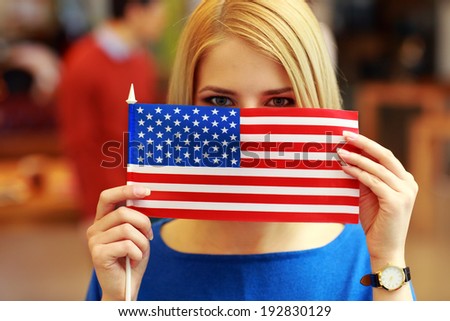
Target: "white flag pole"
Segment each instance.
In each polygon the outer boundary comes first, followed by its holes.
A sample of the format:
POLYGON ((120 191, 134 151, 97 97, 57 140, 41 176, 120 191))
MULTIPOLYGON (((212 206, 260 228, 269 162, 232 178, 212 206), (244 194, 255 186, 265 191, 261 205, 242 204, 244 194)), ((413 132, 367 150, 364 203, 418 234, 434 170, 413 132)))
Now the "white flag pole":
MULTIPOLYGON (((131 301, 131 268, 130 259, 127 255, 126 257, 125 268, 125 277, 126 275, 125 284, 125 300, 127 301, 131 301)), ((133 104, 137 103, 135 96, 133 82, 130 87, 129 95, 127 100, 125 101, 129 104, 133 104)), ((129 201, 127 201, 127 205, 129 205, 129 201)))

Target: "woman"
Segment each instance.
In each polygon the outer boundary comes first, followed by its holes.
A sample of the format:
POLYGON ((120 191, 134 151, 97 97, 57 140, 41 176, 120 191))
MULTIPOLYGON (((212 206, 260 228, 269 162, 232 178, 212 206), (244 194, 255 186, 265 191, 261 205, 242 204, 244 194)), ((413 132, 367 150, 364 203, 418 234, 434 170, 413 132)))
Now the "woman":
MULTIPOLYGON (((136 186, 123 186, 104 191, 100 197, 95 221, 88 231, 89 245, 96 273, 90 287, 87 299, 123 300, 125 286, 124 257, 129 256, 132 263, 132 297, 145 300, 394 300, 413 299, 412 286, 401 286, 395 291, 362 286, 359 281, 363 275, 380 270, 389 264, 405 268, 405 241, 418 185, 392 153, 364 136, 345 133, 346 142, 363 150, 362 156, 342 149, 339 156, 348 164, 342 168, 361 182, 360 225, 346 225, 331 223, 269 223, 184 220, 166 220, 150 226, 149 218, 140 213, 117 205, 128 199, 141 199, 152 191, 136 186)), ((188 21, 180 42, 170 87, 168 103, 176 104, 216 105, 249 108, 266 106, 291 107, 341 108, 341 101, 334 71, 317 22, 306 3, 298 0, 273 1, 269 0, 206 0, 201 3, 188 21)), ((374 275, 365 279, 376 280, 374 275)))

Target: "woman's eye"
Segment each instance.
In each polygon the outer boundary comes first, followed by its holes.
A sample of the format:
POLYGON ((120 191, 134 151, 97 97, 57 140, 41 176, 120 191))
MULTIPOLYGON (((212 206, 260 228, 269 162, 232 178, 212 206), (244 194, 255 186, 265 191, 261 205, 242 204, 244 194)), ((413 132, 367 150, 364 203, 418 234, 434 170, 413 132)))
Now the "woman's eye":
POLYGON ((233 101, 230 99, 224 96, 216 96, 214 97, 210 97, 205 100, 213 105, 220 106, 231 106, 233 105, 233 101))
POLYGON ((279 107, 294 106, 295 106, 295 102, 294 99, 281 97, 277 97, 270 99, 267 104, 267 106, 279 107))

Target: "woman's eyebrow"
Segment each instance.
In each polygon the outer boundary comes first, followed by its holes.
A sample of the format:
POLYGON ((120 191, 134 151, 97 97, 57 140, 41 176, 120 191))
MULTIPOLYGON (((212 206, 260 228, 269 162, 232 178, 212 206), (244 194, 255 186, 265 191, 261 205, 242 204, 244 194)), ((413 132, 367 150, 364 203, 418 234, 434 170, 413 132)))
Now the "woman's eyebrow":
POLYGON ((236 93, 234 91, 226 89, 220 87, 212 86, 206 86, 198 91, 199 94, 206 91, 212 91, 220 94, 231 95, 236 95, 236 93))
POLYGON ((265 91, 265 92, 262 94, 267 96, 270 95, 274 95, 283 94, 288 92, 292 92, 293 90, 293 88, 291 87, 283 87, 285 88, 274 89, 265 91))

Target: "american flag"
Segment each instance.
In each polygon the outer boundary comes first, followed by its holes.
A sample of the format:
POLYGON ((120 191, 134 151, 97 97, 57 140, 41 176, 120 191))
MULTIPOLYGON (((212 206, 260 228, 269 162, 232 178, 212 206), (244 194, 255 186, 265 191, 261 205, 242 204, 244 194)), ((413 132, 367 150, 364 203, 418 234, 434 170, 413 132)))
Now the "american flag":
POLYGON ((245 221, 277 221, 358 223, 359 210, 359 182, 342 171, 336 149, 344 144, 342 130, 358 132, 357 112, 339 110, 304 108, 236 108, 203 106, 130 104, 127 178, 128 184, 143 184, 151 189, 151 195, 141 200, 130 201, 128 205, 152 217, 245 221))

